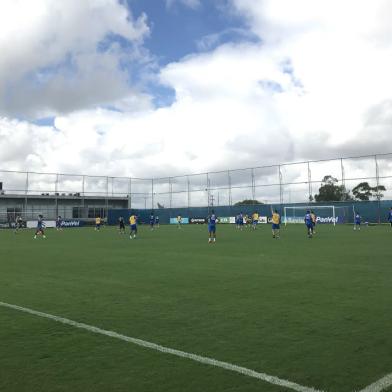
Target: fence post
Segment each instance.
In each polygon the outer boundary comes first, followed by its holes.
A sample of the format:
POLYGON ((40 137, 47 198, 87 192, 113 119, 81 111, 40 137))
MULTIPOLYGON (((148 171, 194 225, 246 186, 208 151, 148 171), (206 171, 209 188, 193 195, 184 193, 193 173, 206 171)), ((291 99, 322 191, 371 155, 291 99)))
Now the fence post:
POLYGON ((25 203, 24 207, 25 213, 25 218, 27 221, 26 217, 27 213, 28 201, 28 196, 29 180, 29 172, 26 172, 26 176, 25 191, 25 203))
POLYGON ((282 180, 283 178, 281 170, 281 165, 278 165, 279 183, 280 201, 280 208, 282 211, 283 199, 283 185, 282 180))
POLYGON ((252 198, 254 204, 255 198, 255 183, 254 172, 254 168, 252 168, 251 171, 251 180, 252 198))
POLYGON ((312 202, 313 198, 312 193, 312 181, 311 174, 310 163, 308 160, 307 164, 308 168, 308 191, 309 195, 308 200, 309 203, 312 202))
POLYGON ((129 184, 128 201, 128 209, 132 209, 132 179, 130 176, 129 180, 129 184))
POLYGON ((151 208, 153 212, 154 208, 154 180, 152 177, 151 182, 151 193, 152 191, 151 198, 151 208))
POLYGON ((340 161, 341 165, 341 182, 344 187, 345 185, 345 172, 343 163, 343 159, 341 157, 340 161))
POLYGON ((232 195, 231 182, 231 178, 230 171, 229 169, 227 173, 228 177, 229 197, 229 205, 231 208, 232 204, 232 195))
POLYGON ((379 177, 379 168, 378 164, 377 155, 375 155, 374 158, 375 158, 376 176, 377 195, 378 216, 378 222, 380 225, 381 221, 381 206, 379 184, 380 186, 379 177))

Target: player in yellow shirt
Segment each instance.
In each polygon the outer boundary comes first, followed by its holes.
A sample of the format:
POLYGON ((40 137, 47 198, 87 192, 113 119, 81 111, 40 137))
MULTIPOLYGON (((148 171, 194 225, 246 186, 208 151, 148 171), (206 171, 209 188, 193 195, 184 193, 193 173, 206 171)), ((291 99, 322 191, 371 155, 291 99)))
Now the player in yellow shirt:
POLYGON ((310 211, 313 226, 312 230, 312 234, 316 234, 315 230, 317 219, 317 217, 313 210, 310 211))
POLYGON ((259 214, 256 212, 254 212, 252 216, 252 226, 254 230, 258 227, 257 226, 259 219, 259 214))
POLYGON ((132 214, 129 219, 130 229, 130 239, 135 238, 136 238, 137 230, 137 216, 133 214, 132 214))
POLYGON ((280 237, 280 216, 277 210, 275 209, 272 215, 272 232, 273 238, 275 238, 279 239, 280 237))
POLYGON ((100 217, 96 217, 95 222, 95 230, 98 231, 100 230, 101 224, 101 219, 100 217))

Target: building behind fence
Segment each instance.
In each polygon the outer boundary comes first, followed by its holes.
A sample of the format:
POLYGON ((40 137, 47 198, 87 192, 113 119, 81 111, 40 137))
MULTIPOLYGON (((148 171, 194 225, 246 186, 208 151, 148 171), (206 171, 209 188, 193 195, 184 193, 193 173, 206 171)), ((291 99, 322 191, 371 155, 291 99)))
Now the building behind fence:
MULTIPOLYGON (((236 204, 244 200, 256 200, 267 205, 282 206, 298 203, 309 204, 317 193, 325 176, 329 175, 337 179, 337 186, 342 185, 349 191, 362 182, 368 182, 371 187, 384 186, 386 190, 368 205, 375 213, 369 213, 374 221, 384 220, 384 211, 390 204, 384 200, 392 200, 392 153, 281 164, 274 165, 161 178, 140 178, 51 173, 21 172, 5 170, 0 170, 0 221, 19 214, 29 219, 34 219, 39 212, 51 219, 58 215, 68 218, 92 219, 96 216, 107 217, 109 210, 115 209, 159 210, 159 214, 163 216, 175 215, 180 211, 201 211, 194 215, 200 215, 212 207, 227 208, 231 215, 243 207, 236 208, 236 204)), ((253 205, 245 208, 253 211, 253 205)), ((258 206, 259 209, 270 208, 258 206)))

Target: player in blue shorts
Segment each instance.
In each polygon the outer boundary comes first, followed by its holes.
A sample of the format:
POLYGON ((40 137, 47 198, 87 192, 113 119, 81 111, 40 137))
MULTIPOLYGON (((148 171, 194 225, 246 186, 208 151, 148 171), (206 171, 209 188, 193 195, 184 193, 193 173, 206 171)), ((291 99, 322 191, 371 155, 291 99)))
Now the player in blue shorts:
POLYGON ((280 215, 276 209, 275 209, 272 215, 272 219, 271 217, 272 223, 272 234, 274 239, 279 239, 280 237, 280 215))
POLYGON ((305 215, 304 220, 307 230, 308 238, 312 238, 313 234, 313 222, 311 214, 309 210, 307 210, 305 215))
POLYGON ((361 222, 361 217, 359 213, 357 212, 355 213, 354 222, 354 230, 360 230, 361 222))
POLYGON ((388 215, 388 222, 390 223, 391 229, 392 227, 392 207, 391 207, 389 212, 388 215))
POLYGON ((137 230, 137 216, 133 214, 132 214, 129 219, 130 227, 130 239, 134 238, 134 239, 136 238, 137 230))
POLYGON ((214 212, 214 210, 212 210, 212 212, 210 216, 208 217, 208 221, 209 243, 216 242, 216 229, 217 217, 214 212))
POLYGON ((37 235, 43 235, 41 236, 45 239, 46 237, 44 231, 45 223, 44 225, 43 216, 39 214, 37 224, 37 229, 35 233, 34 238, 35 240, 37 237, 37 235))
POLYGON ((154 212, 151 212, 150 217, 150 229, 153 230, 154 230, 155 218, 154 214, 152 213, 154 212))
POLYGON ((239 228, 242 232, 243 229, 244 223, 244 217, 242 213, 241 211, 238 217, 238 222, 239 228))
POLYGON ((60 216, 58 216, 56 220, 56 229, 57 231, 62 230, 62 217, 60 216))

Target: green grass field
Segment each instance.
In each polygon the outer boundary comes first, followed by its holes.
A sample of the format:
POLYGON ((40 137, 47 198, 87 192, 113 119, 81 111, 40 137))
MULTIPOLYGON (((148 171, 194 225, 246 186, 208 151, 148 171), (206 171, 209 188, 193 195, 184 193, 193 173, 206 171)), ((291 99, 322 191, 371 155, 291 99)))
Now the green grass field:
MULTIPOLYGON (((391 249, 392 231, 388 226, 366 227, 355 233, 350 226, 320 226, 314 239, 306 238, 304 227, 295 225, 283 228, 280 240, 272 240, 269 226, 261 225, 257 231, 247 230, 240 232, 230 225, 219 225, 217 244, 207 244, 207 227, 195 225, 182 228, 164 226, 152 232, 146 227, 139 227, 139 238, 131 240, 126 236, 120 236, 114 228, 105 228, 96 233, 92 228, 68 229, 62 232, 47 229, 47 239, 33 240, 31 229, 15 235, 11 230, 0 231, 0 301, 67 318, 169 347, 235 364, 328 392, 347 392, 359 390, 392 372, 392 264, 391 249)), ((232 372, 152 350, 0 306, 0 392, 27 391, 103 391, 201 391, 284 391, 288 389, 232 372)))

